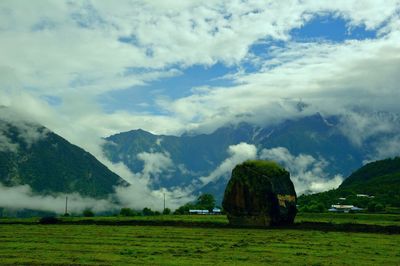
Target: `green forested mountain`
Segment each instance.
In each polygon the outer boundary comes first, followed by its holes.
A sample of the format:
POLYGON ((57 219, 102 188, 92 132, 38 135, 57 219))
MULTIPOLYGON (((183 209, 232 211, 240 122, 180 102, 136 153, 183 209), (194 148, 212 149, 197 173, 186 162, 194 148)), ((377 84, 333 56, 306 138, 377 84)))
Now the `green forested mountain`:
POLYGON ((113 186, 123 183, 123 180, 98 161, 94 156, 82 149, 70 143, 56 134, 41 126, 25 122, 13 122, 0 120, 0 182, 6 186, 11 186, 27 184, 32 188, 32 190, 41 194, 47 194, 57 192, 70 193, 77 192, 84 196, 88 196, 98 198, 102 198, 113 192, 113 186))
POLYGON ((400 194, 400 157, 396 157, 369 163, 359 169, 353 173, 340 185, 339 190, 345 191, 350 190, 355 191, 359 193, 366 193, 373 194, 386 193, 397 189, 400 194))
POLYGON ((400 207, 400 157, 396 157, 369 163, 352 173, 337 189, 321 193, 300 196, 298 201, 301 206, 314 206, 321 204, 326 208, 333 204, 339 203, 355 205, 359 207, 366 208, 372 204, 378 204, 384 207, 400 207), (369 197, 363 196, 357 196, 357 194, 369 195, 369 197))

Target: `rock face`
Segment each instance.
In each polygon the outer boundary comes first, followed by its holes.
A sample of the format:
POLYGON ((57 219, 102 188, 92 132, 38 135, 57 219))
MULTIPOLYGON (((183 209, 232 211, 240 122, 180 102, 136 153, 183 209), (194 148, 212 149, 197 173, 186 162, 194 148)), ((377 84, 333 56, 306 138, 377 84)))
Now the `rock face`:
POLYGON ((223 201, 223 208, 227 213, 230 224, 238 226, 260 226, 283 225, 292 224, 297 213, 296 204, 297 198, 293 183, 290 179, 290 174, 284 169, 274 162, 268 161, 260 161, 247 161, 235 167, 232 172, 232 176, 226 188, 223 201))

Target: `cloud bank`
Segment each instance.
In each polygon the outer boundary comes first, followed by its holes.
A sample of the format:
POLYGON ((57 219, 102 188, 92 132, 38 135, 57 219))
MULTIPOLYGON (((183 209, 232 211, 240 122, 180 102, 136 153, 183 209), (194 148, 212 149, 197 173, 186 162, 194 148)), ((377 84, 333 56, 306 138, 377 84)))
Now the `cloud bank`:
POLYGON ((214 182, 219 179, 231 173, 232 169, 237 165, 247 160, 254 159, 257 157, 257 148, 253 145, 242 142, 236 145, 232 145, 228 147, 229 157, 222 162, 216 169, 211 172, 208 176, 200 177, 200 180, 203 186, 211 182, 214 182))
POLYGON ((38 195, 32 192, 30 186, 24 185, 9 187, 3 186, 0 182, 0 207, 11 209, 29 209, 54 212, 60 214, 64 213, 66 197, 68 197, 68 211, 72 213, 79 214, 86 209, 90 209, 95 212, 110 211, 114 210, 118 207, 109 200, 88 198, 89 197, 83 197, 77 193, 69 194, 45 195, 38 195))
POLYGON ((262 159, 275 161, 281 164, 290 172, 292 181, 293 181, 297 194, 312 193, 320 192, 336 188, 342 183, 343 179, 341 175, 330 176, 324 172, 324 168, 327 166, 328 162, 322 158, 317 159, 310 155, 304 154, 300 154, 297 156, 291 154, 289 150, 283 147, 277 147, 270 149, 263 149, 260 153, 260 158, 262 159))
POLYGON ((327 3, 314 0, 289 2, 277 1, 187 1, 183 4, 142 1, 120 1, 117 6, 103 1, 74 3, 70 1, 51 2, 42 0, 31 3, 8 1, 1 2, 0 41, 4 52, 0 56, 1 103, 29 113, 42 123, 81 146, 88 146, 85 135, 103 136, 134 128, 143 128, 152 132, 178 134, 187 130, 210 131, 225 123, 245 119, 261 123, 265 123, 298 115, 293 103, 300 98, 310 106, 302 115, 320 110, 332 114, 347 112, 354 105, 383 110, 399 111, 396 100, 399 96, 397 71, 399 67, 399 14, 400 2, 391 0, 341 1, 327 3), (219 78, 228 82, 230 86, 220 85, 205 86, 201 91, 187 86, 178 96, 170 97, 167 87, 164 93, 154 91, 141 103, 151 107, 144 111, 137 106, 128 109, 120 108, 110 91, 142 91, 139 87, 145 85, 150 92, 153 82, 183 75, 186 69, 197 65, 209 67, 217 64, 230 68, 229 75, 222 74, 219 78), (375 32, 376 37, 346 40, 341 42, 318 39, 295 40, 292 30, 303 28, 320 16, 343 20, 348 31, 358 27, 375 32), (103 109, 104 101, 112 104, 113 108, 110 112, 103 109), (258 47, 259 52, 254 52, 253 47, 258 47))

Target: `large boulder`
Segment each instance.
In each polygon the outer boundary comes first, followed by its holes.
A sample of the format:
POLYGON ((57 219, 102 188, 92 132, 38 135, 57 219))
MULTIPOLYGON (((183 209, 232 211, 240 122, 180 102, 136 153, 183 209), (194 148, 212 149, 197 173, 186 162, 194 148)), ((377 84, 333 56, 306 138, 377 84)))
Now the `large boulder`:
POLYGON ((274 162, 266 161, 253 160, 247 161, 235 167, 232 172, 232 176, 226 187, 223 202, 223 207, 227 214, 230 224, 237 226, 260 226, 283 225, 292 224, 297 213, 296 204, 297 198, 293 183, 291 182, 289 172, 284 169, 274 162))

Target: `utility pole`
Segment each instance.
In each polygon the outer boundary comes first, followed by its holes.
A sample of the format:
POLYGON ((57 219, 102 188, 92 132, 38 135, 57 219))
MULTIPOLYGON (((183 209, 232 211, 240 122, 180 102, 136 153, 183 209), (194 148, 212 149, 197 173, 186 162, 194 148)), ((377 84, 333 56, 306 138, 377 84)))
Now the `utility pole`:
POLYGON ((163 210, 165 211, 165 207, 166 209, 165 204, 165 193, 163 194, 164 196, 164 206, 163 210))
POLYGON ((64 213, 65 217, 68 213, 68 196, 66 196, 65 207, 65 215, 64 213))

